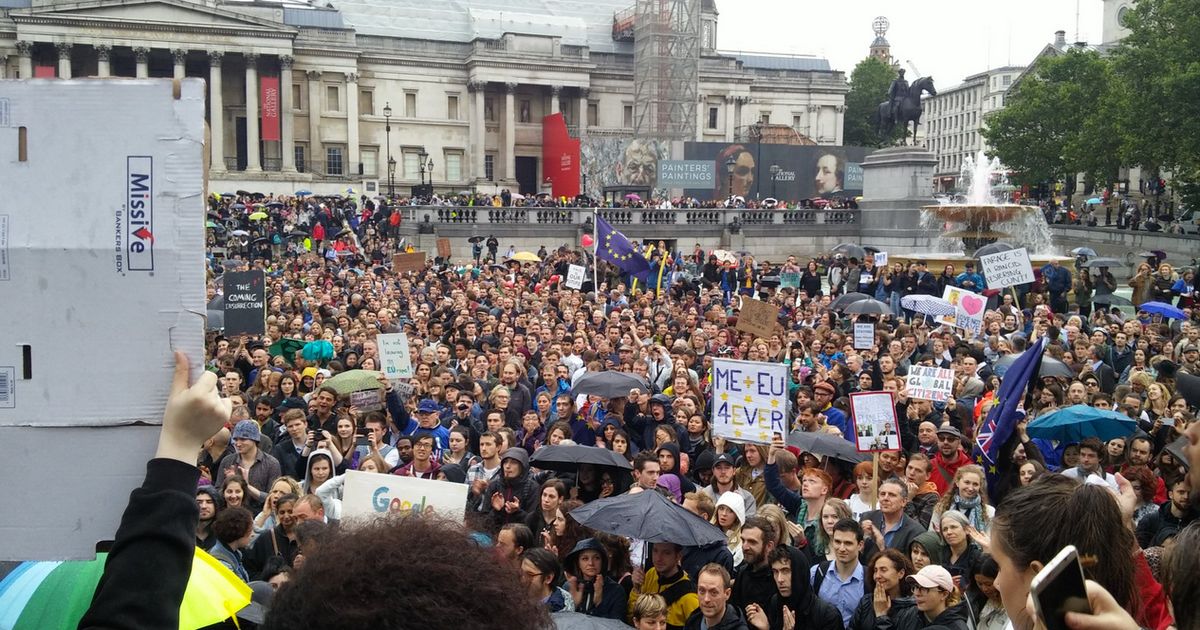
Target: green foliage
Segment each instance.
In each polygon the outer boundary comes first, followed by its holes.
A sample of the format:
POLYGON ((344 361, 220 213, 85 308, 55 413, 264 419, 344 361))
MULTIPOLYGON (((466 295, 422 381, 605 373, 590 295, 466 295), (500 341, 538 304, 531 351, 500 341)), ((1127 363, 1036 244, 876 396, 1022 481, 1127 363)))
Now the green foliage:
POLYGON ((877 110, 879 104, 887 100, 887 93, 891 83, 897 76, 896 70, 890 65, 874 57, 869 57, 858 63, 851 74, 849 91, 846 96, 846 112, 844 118, 844 144, 849 145, 875 147, 889 146, 900 135, 898 129, 891 138, 883 138, 878 135, 872 118, 877 110))

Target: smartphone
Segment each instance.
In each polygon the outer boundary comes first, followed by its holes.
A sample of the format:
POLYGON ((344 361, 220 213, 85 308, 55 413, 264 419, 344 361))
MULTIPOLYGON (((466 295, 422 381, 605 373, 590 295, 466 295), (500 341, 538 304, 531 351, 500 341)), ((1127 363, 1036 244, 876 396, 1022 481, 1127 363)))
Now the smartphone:
POLYGON ((1067 545, 1033 579, 1031 589, 1036 611, 1048 630, 1068 630, 1065 620, 1066 612, 1091 613, 1085 586, 1085 580, 1077 549, 1072 545, 1067 545))

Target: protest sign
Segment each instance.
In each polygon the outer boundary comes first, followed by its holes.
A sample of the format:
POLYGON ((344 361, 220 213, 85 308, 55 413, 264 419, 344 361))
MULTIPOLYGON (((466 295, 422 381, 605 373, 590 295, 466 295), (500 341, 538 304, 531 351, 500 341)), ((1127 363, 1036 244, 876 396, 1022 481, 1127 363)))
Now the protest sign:
POLYGON ((946 286, 942 298, 957 308, 954 316, 943 316, 936 319, 941 323, 961 328, 974 335, 978 335, 981 331, 983 318, 987 299, 981 295, 958 287, 946 286))
POLYGON ((353 392, 350 393, 350 405, 356 408, 361 412, 376 411, 383 408, 383 391, 377 388, 353 392))
POLYGON ((874 325, 870 323, 855 323, 854 328, 853 347, 857 350, 867 350, 872 348, 874 344, 874 325))
POLYGON ((410 379, 413 375, 410 352, 406 333, 379 334, 376 338, 382 371, 388 380, 395 381, 399 379, 410 379))
POLYGON ((743 297, 737 322, 736 329, 744 332, 748 332, 760 337, 768 337, 776 332, 778 325, 778 306, 761 301, 743 297))
POLYGON ((342 503, 342 518, 364 517, 368 518, 391 515, 429 515, 433 513, 459 521, 463 518, 466 506, 468 485, 463 484, 395 475, 355 471, 346 471, 342 503))
POLYGON ((856 448, 860 452, 894 451, 900 449, 900 440, 897 429, 894 401, 891 392, 859 392, 850 395, 851 414, 856 438, 856 448))
POLYGON ((436 242, 437 252, 438 256, 448 261, 452 255, 452 251, 450 239, 446 238, 439 238, 436 242))
POLYGON ((571 264, 568 269, 567 279, 564 285, 568 288, 577 290, 581 289, 586 275, 586 270, 583 266, 571 264))
POLYGON ((224 306, 225 324, 224 333, 228 336, 243 335, 262 335, 265 331, 266 312, 265 285, 263 270, 240 272, 227 272, 224 276, 224 306))
POLYGON ((874 265, 877 267, 885 267, 888 263, 888 256, 887 252, 878 252, 874 254, 874 265))
POLYGON ((769 444, 774 433, 787 434, 787 366, 781 363, 750 362, 727 359, 714 359, 712 384, 713 434, 736 441, 769 444))
POLYGON ((800 273, 798 272, 779 273, 780 283, 780 287, 783 288, 798 289, 800 281, 800 273))
POLYGON ((950 398, 954 377, 953 370, 926 366, 911 366, 906 377, 906 390, 910 399, 916 399, 929 400, 935 402, 945 402, 950 398))
POLYGON ((1012 286, 1031 283, 1035 280, 1031 263, 1027 249, 1021 248, 985 255, 980 257, 986 283, 988 288, 1000 289, 1012 286))
POLYGON ((393 256, 393 271, 396 273, 404 273, 410 271, 422 271, 425 267, 426 254, 423 252, 413 252, 411 253, 398 253, 393 256))

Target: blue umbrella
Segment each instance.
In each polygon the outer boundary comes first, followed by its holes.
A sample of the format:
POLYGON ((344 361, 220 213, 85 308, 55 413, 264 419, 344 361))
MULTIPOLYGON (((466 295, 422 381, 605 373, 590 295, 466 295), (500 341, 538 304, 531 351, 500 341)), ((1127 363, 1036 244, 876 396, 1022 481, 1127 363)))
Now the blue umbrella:
POLYGON ((306 189, 302 189, 295 192, 295 196, 299 196, 300 197, 305 196, 309 196, 313 194, 312 192, 306 189))
POLYGON ((1077 247, 1069 251, 1073 254, 1077 256, 1083 256, 1094 257, 1098 255, 1095 250, 1091 248, 1087 247, 1077 247))
POLYGON ((1124 414, 1109 410, 1079 404, 1063 408, 1038 417, 1028 424, 1027 432, 1030 437, 1056 440, 1066 443, 1077 443, 1088 437, 1097 437, 1103 442, 1119 437, 1129 436, 1137 430, 1137 422, 1124 414))
POLYGON ((1147 313, 1160 315, 1163 317, 1173 319, 1187 319, 1186 313, 1182 310, 1169 304, 1161 302, 1147 302, 1140 305, 1137 309, 1147 313))
POLYGON ((1103 203, 1102 199, 1098 197, 1094 197, 1092 198, 1087 200, 1086 203, 1089 204, 1094 205, 1103 203))

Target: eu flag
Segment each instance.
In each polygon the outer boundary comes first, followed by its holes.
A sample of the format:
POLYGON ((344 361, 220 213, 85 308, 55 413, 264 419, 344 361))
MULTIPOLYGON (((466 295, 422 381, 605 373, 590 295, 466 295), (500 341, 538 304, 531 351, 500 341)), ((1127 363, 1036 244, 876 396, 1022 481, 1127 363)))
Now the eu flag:
POLYGON ((622 233, 618 231, 601 216, 597 212, 596 217, 596 258, 610 262, 623 271, 636 277, 644 278, 650 274, 650 264, 640 252, 622 233))
POLYGON ((1018 357, 1005 373, 994 402, 983 424, 977 430, 973 458, 985 471, 989 487, 995 489, 997 480, 1010 463, 998 461, 1017 424, 1025 416, 1017 409, 1027 391, 1030 381, 1035 379, 1041 365, 1041 359, 1046 343, 1044 336, 1018 357))

